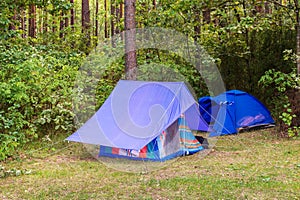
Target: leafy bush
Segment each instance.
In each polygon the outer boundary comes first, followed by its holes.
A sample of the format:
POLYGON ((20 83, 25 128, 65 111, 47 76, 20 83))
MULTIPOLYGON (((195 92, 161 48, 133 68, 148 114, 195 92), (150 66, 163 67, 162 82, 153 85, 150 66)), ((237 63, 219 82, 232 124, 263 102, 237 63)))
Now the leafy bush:
POLYGON ((74 115, 71 104, 73 83, 76 77, 77 71, 83 57, 79 54, 74 52, 59 52, 49 46, 40 46, 34 47, 26 45, 14 45, 2 44, 0 47, 1 52, 0 57, 0 64, 1 68, 0 73, 0 128, 1 132, 0 137, 0 161, 11 155, 18 146, 38 137, 39 135, 52 134, 58 132, 65 132, 73 130, 73 119, 74 115))
POLYGON ((273 106, 272 112, 275 118, 279 123, 280 131, 281 135, 291 137, 298 136, 300 131, 300 124, 294 123, 295 119, 300 116, 296 116, 295 106, 293 106, 290 98, 289 97, 289 93, 292 89, 296 88, 300 85, 300 81, 297 76, 295 71, 287 74, 282 72, 272 69, 267 71, 266 71, 264 76, 262 76, 259 82, 265 88, 267 88, 268 92, 271 92, 272 98, 270 98, 269 104, 273 106))

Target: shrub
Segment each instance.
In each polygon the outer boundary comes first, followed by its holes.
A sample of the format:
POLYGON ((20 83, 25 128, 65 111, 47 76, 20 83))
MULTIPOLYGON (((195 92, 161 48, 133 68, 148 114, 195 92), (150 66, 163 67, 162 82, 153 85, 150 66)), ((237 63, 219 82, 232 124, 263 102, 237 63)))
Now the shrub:
POLYGON ((279 125, 279 129, 282 136, 290 137, 294 137, 299 135, 300 129, 300 125, 296 120, 299 114, 296 109, 297 105, 292 105, 294 104, 293 100, 289 97, 291 92, 295 93, 295 89, 299 87, 300 81, 295 71, 287 74, 282 72, 272 69, 265 72, 265 76, 262 76, 259 82, 264 88, 268 90, 272 96, 270 99, 269 104, 273 106, 272 113, 279 125))
POLYGON ((80 54, 73 52, 60 52, 45 46, 34 47, 23 45, 16 45, 10 46, 4 45, 0 45, 1 52, 0 57, 1 66, 0 75, 0 128, 1 132, 0 137, 0 160, 3 160, 12 154, 18 146, 40 136, 60 132, 67 132, 73 130, 73 119, 74 115, 71 104, 73 82, 75 80, 77 71, 83 58, 80 54), (48 53, 44 52, 46 48, 48 53))

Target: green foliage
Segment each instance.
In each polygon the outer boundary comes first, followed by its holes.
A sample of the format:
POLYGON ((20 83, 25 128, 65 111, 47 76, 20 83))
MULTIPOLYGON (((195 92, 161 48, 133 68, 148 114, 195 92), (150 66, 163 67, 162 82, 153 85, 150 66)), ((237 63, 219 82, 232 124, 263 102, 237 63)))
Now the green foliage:
POLYGON ((300 129, 297 125, 293 125, 293 120, 298 117, 292 109, 290 100, 288 96, 288 92, 290 89, 298 87, 300 82, 296 75, 295 71, 287 74, 282 72, 272 69, 267 71, 266 71, 265 75, 261 77, 260 81, 259 81, 262 86, 272 93, 273 97, 269 103, 273 106, 272 112, 275 117, 278 122, 279 120, 280 129, 283 135, 288 135, 286 136, 293 137, 299 135, 299 131, 300 129))
MULTIPOLYGON (((77 15, 74 26, 59 30, 59 25, 62 13, 70 18, 70 9, 80 10, 81 2, 77 0, 73 5, 68 1, 55 0, 47 1, 38 0, 20 1, 5 0, 0 2, 0 103, 0 160, 12 154, 19 146, 40 136, 68 132, 74 130, 73 119, 78 110, 83 110, 83 104, 72 103, 73 86, 79 66, 84 58, 83 54, 88 55, 95 46, 103 38, 104 18, 103 2, 99 2, 100 6, 98 17, 94 15, 95 11, 94 5, 90 4, 91 19, 99 19, 100 37, 88 37, 82 31, 80 15, 77 15), (23 10, 28 14, 28 6, 32 2, 37 8, 36 26, 37 33, 36 38, 22 38, 22 34, 26 34, 27 30, 19 30, 23 10), (48 25, 48 31, 43 31, 45 21, 48 25), (16 30, 12 30, 12 25, 16 26, 16 30), (15 16, 15 11, 21 11, 15 16)), ((138 28, 151 27, 161 27, 173 29, 186 35, 194 42, 204 47, 218 66, 221 73, 227 89, 238 89, 250 92, 272 108, 272 115, 284 126, 291 137, 297 131, 298 127, 293 125, 296 118, 293 108, 287 97, 289 89, 300 83, 295 84, 296 76, 292 71, 296 57, 293 53, 295 51, 296 35, 294 28, 295 18, 295 7, 291 1, 285 7, 269 2, 272 13, 258 12, 257 7, 264 8, 265 4, 258 0, 250 1, 232 1, 164 0, 156 1, 155 7, 152 0, 142 0, 136 2, 136 19, 138 28), (205 11, 210 11, 210 21, 205 20, 205 11)), ((196 98, 209 94, 204 80, 220 81, 209 74, 205 78, 184 58, 169 52, 155 49, 141 49, 137 51, 138 57, 138 79, 145 80, 185 80, 194 89, 196 98)), ((78 96, 75 101, 84 102, 92 109, 100 107, 112 90, 119 79, 124 78, 124 57, 113 61, 108 60, 115 54, 113 48, 103 47, 98 56, 106 59, 93 60, 90 66, 98 66, 88 73, 101 74, 97 83, 90 76, 77 82, 77 88, 81 94, 87 91, 87 95, 78 96), (96 92, 96 102, 92 102, 91 96, 95 96, 94 88, 96 92)), ((123 31, 123 18, 114 26, 123 31)), ((117 16, 108 16, 109 21, 117 16)), ((93 26, 87 32, 92 33, 93 26)))
POLYGON ((10 170, 4 169, 6 168, 0 165, 0 178, 5 178, 11 176, 15 176, 28 175, 32 173, 32 171, 31 170, 27 170, 13 169, 8 169, 10 170))
POLYGON ((154 49, 149 49, 145 50, 138 50, 138 73, 137 78, 141 80, 164 81, 184 81, 189 84, 193 88, 189 88, 194 91, 196 98, 200 96, 208 95, 209 94, 203 78, 198 70, 188 60, 188 59, 167 51, 154 49))
POLYGON ((0 47, 1 51, 0 58, 1 62, 0 81, 0 111, 0 128, 1 132, 0 137, 0 160, 4 159, 12 154, 17 147, 37 137, 42 134, 49 134, 59 132, 68 132, 73 130, 73 119, 74 115, 71 104, 71 96, 73 84, 76 77, 77 70, 80 65, 82 57, 80 54, 73 52, 59 52, 49 46, 40 46, 34 47, 26 45, 20 45, 2 44, 0 47))

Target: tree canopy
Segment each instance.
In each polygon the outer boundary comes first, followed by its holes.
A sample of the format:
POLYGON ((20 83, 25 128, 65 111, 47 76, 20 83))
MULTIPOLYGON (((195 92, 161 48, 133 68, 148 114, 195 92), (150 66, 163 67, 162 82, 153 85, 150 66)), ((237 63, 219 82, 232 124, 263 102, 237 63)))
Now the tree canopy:
MULTIPOLYGON (((0 4, 0 80, 0 160, 12 155, 18 146, 46 135, 70 133, 75 129, 74 123, 75 115, 72 105, 72 92, 77 73, 86 58, 101 44, 126 30, 135 28, 157 27, 168 28, 184 34, 192 41, 200 45, 211 55, 221 74, 227 89, 238 89, 251 93, 265 103, 281 126, 279 132, 289 136, 299 135, 299 109, 297 97, 299 86, 300 57, 300 35, 299 4, 298 0, 291 1, 283 0, 217 0, 141 0, 137 1, 103 0, 30 0, 22 1, 2 0, 0 4), (125 12, 128 7, 131 13, 125 12), (134 21, 131 17, 135 14, 134 21)), ((201 75, 187 60, 173 53, 156 49, 140 49, 133 52, 127 52, 126 55, 112 62, 103 72, 100 78, 97 90, 97 108, 101 105, 119 79, 124 78, 125 69, 127 77, 135 79, 134 75, 128 73, 147 63, 155 69, 156 62, 183 75, 196 92, 197 98, 209 94, 201 75), (129 57, 134 58, 131 63, 125 59, 129 57)), ((106 54, 114 49, 115 40, 100 51, 106 54)))

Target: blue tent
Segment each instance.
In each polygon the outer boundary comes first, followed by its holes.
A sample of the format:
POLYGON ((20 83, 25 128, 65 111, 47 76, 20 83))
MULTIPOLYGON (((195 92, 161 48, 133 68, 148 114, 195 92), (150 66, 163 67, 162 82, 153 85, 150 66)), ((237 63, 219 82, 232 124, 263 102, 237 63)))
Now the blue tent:
POLYGON ((186 86, 183 82, 156 82, 132 81, 120 80, 108 98, 96 113, 80 128, 66 140, 91 144, 100 145, 100 155, 115 157, 120 157, 137 158, 155 160, 164 160, 188 153, 199 151, 203 149, 190 130, 208 130, 208 126, 201 116, 198 107, 197 103, 186 86))
POLYGON ((274 121, 271 116, 267 108, 257 99, 253 96, 245 92, 237 90, 231 90, 214 97, 203 97, 199 99, 199 109, 201 114, 203 118, 210 126, 210 136, 215 136, 231 134, 236 133, 241 129, 245 128, 249 128, 259 126, 265 126, 274 125, 274 121))

